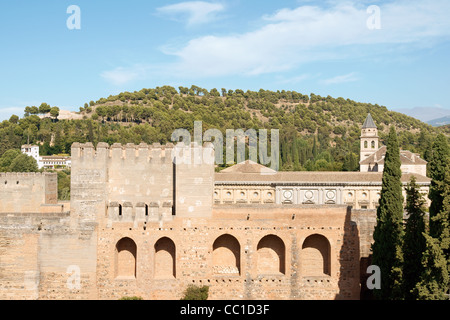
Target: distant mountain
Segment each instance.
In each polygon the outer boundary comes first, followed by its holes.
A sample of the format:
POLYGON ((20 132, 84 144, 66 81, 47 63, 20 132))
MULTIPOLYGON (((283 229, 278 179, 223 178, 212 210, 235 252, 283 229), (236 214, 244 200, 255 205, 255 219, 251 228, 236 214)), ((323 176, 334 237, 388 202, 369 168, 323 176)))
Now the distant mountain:
POLYGON ((433 126, 438 127, 436 126, 441 126, 450 124, 450 116, 447 116, 440 118, 429 121, 427 123, 433 126))
POLYGON ((432 124, 428 122, 435 120, 449 116, 450 116, 450 109, 448 109, 437 107, 417 107, 408 109, 407 108, 397 109, 395 111, 402 113, 415 118, 424 122, 427 123, 432 124))

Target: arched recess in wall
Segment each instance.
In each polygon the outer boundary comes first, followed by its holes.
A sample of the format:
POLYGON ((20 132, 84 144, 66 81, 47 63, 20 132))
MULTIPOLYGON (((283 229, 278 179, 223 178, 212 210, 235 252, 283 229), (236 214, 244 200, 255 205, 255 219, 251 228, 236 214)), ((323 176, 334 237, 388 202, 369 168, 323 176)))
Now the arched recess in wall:
POLYGON ((137 248, 136 243, 130 238, 126 237, 118 241, 116 245, 115 258, 115 276, 123 278, 136 278, 136 268, 137 248))
POLYGON ((267 235, 260 240, 257 246, 257 270, 258 274, 285 274, 285 247, 284 243, 280 237, 273 235, 267 235))
POLYGON ((367 149, 368 147, 368 142, 366 141, 364 141, 364 148, 367 149))
POLYGON ((214 274, 229 275, 240 275, 240 244, 236 238, 228 234, 224 234, 216 239, 213 245, 213 270, 214 274))
POLYGON ((371 141, 371 148, 374 149, 375 147, 375 141, 371 141))
POLYGON ((303 276, 312 276, 331 275, 330 266, 331 259, 330 256, 330 244, 327 238, 323 236, 318 234, 314 234, 307 237, 303 243, 301 255, 302 273, 303 276))
POLYGON ((155 278, 162 279, 167 279, 176 278, 176 248, 174 242, 170 238, 164 237, 156 242, 154 246, 155 251, 154 262, 154 270, 155 278))

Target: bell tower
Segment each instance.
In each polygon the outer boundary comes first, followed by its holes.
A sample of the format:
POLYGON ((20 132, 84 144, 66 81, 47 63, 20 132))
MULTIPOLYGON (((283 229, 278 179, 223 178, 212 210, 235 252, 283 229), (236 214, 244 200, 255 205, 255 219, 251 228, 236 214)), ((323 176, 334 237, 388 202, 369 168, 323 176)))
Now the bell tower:
POLYGON ((378 131, 376 126, 370 113, 369 113, 362 127, 360 141, 360 161, 362 161, 375 152, 379 149, 379 142, 378 131))

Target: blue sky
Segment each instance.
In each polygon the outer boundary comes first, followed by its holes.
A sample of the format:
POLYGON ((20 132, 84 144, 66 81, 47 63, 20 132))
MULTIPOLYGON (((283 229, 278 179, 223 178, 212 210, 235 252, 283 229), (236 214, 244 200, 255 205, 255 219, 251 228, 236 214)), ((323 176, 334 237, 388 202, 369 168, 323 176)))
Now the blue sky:
POLYGON ((448 94, 450 86, 450 0, 373 1, 251 0, 184 1, 135 0, 127 1, 73 0, 17 0, 0 2, 0 120, 7 119, 13 114, 23 116, 23 108, 45 102, 62 109, 77 111, 84 103, 124 91, 132 91, 164 85, 185 86, 197 85, 208 89, 217 88, 252 90, 293 90, 306 94, 328 95, 384 105, 391 110, 419 107, 438 107, 450 109, 448 94), (80 7, 80 29, 69 29, 66 22, 73 15, 66 10, 71 4, 80 7))

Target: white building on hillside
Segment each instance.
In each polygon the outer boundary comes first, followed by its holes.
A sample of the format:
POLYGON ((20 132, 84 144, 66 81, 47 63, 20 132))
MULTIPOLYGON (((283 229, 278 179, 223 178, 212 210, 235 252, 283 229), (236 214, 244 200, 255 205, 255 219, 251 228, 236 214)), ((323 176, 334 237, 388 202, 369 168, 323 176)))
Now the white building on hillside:
POLYGON ((37 162, 39 169, 43 168, 52 169, 68 167, 69 169, 71 166, 71 158, 66 156, 39 156, 39 146, 27 144, 26 145, 22 145, 21 149, 22 153, 26 154, 34 158, 37 162))

